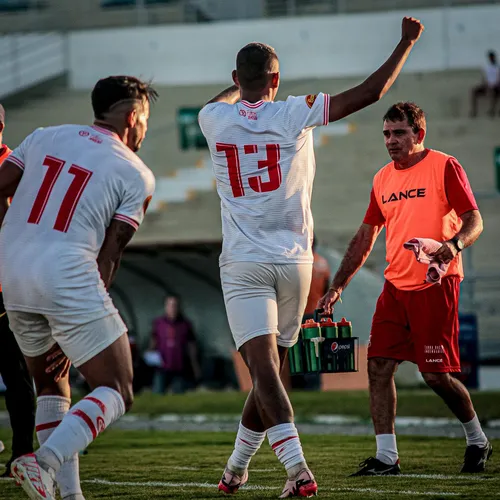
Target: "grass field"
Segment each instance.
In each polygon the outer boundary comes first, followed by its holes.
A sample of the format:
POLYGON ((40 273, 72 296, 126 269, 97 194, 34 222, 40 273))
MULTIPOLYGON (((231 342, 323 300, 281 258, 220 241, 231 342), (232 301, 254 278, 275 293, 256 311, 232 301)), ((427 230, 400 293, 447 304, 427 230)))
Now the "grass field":
MULTIPOLYGON (((142 432, 109 430, 89 447, 89 454, 81 458, 81 478, 86 499, 203 499, 222 498, 216 487, 226 460, 232 450, 234 433, 188 433, 142 432)), ((461 439, 399 438, 399 445, 404 476, 397 478, 346 478, 348 474, 355 471, 359 462, 374 452, 374 439, 370 437, 318 436, 305 435, 302 440, 305 453, 318 481, 320 498, 353 500, 410 498, 445 499, 500 499, 500 463, 494 455, 488 465, 486 474, 472 477, 458 474, 465 443, 461 439)), ((285 482, 284 471, 266 443, 251 463, 249 487, 239 491, 237 499, 269 499, 278 497, 285 482)), ((22 500, 24 493, 11 481, 0 481, 0 500, 22 500)), ((8 430, 0 430, 0 438, 8 442, 9 434, 8 430)), ((495 449, 500 450, 500 441, 492 442, 495 449)))
MULTIPOLYGON (((236 392, 226 393, 222 392, 212 393, 193 392, 187 394, 162 396, 149 393, 144 393, 136 397, 131 413, 155 416, 166 413, 181 414, 240 414, 246 397, 246 393, 236 392)), ((322 414, 334 414, 356 416, 369 419, 368 391, 305 392, 293 391, 291 397, 296 416, 300 418, 305 418, 322 414)), ((454 417, 440 399, 430 390, 398 390, 398 416, 433 417, 454 417)), ((482 421, 500 419, 500 392, 488 391, 476 392, 472 391, 472 396, 477 412, 482 421)), ((0 410, 5 410, 4 398, 0 398, 0 410)))

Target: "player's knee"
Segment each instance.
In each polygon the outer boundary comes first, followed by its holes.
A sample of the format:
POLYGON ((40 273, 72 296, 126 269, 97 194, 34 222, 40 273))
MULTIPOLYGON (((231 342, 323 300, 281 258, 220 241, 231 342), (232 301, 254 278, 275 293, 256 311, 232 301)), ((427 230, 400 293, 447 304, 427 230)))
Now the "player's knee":
POLYGON ((124 402, 125 410, 125 412, 128 412, 131 408, 133 404, 134 400, 134 397, 132 384, 127 384, 123 386, 122 387, 120 391, 124 402))
POLYGON ((443 386, 447 384, 449 375, 448 373, 422 373, 422 376, 427 385, 432 389, 438 389, 443 386))
POLYGON ((393 377, 397 369, 397 361, 389 359, 381 358, 371 358, 368 362, 368 374, 370 383, 377 383, 381 382, 388 381, 393 377))

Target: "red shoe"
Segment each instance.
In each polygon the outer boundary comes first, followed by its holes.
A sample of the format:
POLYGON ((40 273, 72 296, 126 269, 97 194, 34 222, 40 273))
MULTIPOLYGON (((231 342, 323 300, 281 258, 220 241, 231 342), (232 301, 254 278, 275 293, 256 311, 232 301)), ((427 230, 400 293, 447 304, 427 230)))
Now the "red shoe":
POLYGON ((312 473, 309 469, 302 469, 294 478, 288 479, 281 495, 279 498, 302 497, 309 497, 316 496, 318 488, 314 477, 312 473))
POLYGON ((226 466, 221 479, 218 486, 218 490, 223 492, 227 494, 233 494, 237 492, 239 488, 245 484, 248 480, 248 471, 245 471, 241 476, 233 472, 226 466))

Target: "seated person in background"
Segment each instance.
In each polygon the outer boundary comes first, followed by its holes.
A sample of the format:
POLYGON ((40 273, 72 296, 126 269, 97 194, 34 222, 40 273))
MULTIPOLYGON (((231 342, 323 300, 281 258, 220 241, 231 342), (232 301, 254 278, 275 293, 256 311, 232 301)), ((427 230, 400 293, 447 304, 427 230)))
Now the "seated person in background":
POLYGON ((491 117, 494 117, 496 112, 496 106, 498 99, 500 96, 500 67, 497 61, 497 57, 495 51, 489 51, 487 54, 488 61, 483 70, 483 80, 481 84, 473 88, 472 92, 471 107, 471 117, 477 117, 477 101, 479 97, 489 96, 491 100, 489 113, 491 117))
POLYGON ((165 315, 155 319, 153 325, 152 349, 158 351, 161 357, 161 368, 157 369, 153 383, 153 391, 163 394, 168 387, 175 393, 184 393, 191 373, 196 381, 200 380, 201 372, 198 361, 198 355, 196 341, 191 323, 184 317, 180 309, 179 299, 171 294, 165 298, 165 315))

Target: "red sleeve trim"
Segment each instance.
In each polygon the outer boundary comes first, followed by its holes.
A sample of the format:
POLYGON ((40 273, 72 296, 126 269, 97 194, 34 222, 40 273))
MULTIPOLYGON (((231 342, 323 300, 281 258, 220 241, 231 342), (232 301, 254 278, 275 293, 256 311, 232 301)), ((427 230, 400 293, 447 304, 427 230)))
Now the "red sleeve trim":
POLYGON ((113 218, 120 221, 125 222, 131 225, 136 231, 139 227, 139 223, 133 219, 127 216, 120 214, 115 214, 113 218))
POLYGON ((324 102, 324 124, 325 126, 329 124, 329 117, 330 99, 330 95, 328 94, 324 94, 325 97, 324 102))
POLYGON ((24 171, 25 167, 24 163, 20 160, 11 154, 11 155, 5 159, 11 162, 20 168, 20 169, 24 171))

